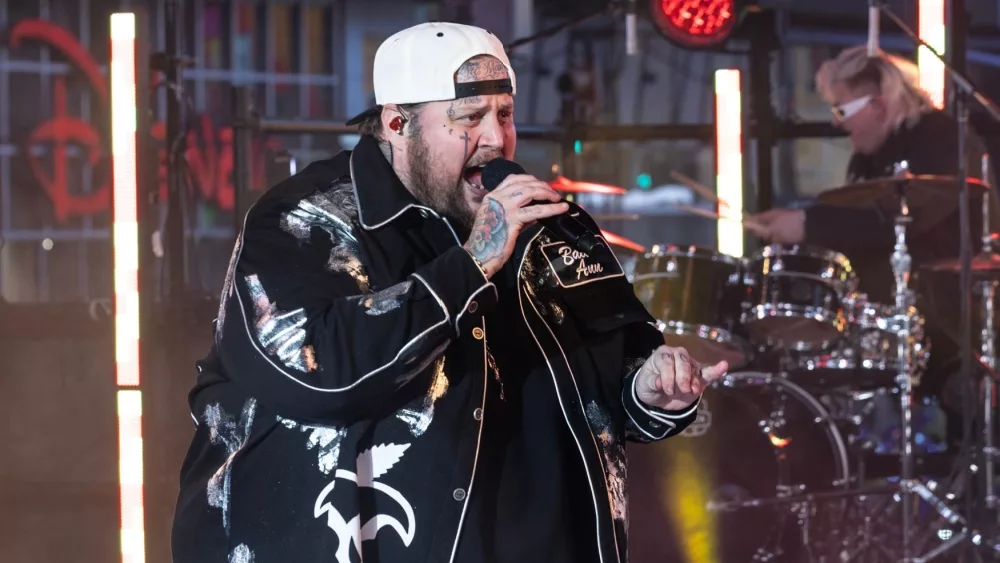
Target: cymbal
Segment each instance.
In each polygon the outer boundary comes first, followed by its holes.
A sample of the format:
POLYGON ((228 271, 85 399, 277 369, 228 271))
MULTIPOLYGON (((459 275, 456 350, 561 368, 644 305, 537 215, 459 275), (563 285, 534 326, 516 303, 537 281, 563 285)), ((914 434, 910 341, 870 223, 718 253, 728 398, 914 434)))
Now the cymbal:
POLYGON ((548 183, 554 190, 562 192, 581 193, 590 193, 610 195, 622 195, 628 193, 625 189, 620 187, 590 182, 583 182, 571 180, 561 175, 548 183))
MULTIPOLYGON (((971 266, 970 270, 974 276, 979 277, 1000 278, 1000 255, 992 252, 987 253, 981 253, 972 257, 971 266)), ((942 272, 959 273, 961 270, 961 261, 957 258, 948 258, 927 264, 922 269, 933 272, 942 272)))
POLYGON ((621 248, 643 253, 647 251, 645 247, 626 238, 611 232, 603 230, 601 230, 601 234, 608 243, 614 246, 623 247, 621 248))
MULTIPOLYGON (((905 194, 912 218, 910 229, 915 232, 925 231, 942 221, 958 208, 958 179, 950 176, 918 175, 911 175, 906 177, 882 178, 844 186, 822 192, 818 197, 819 203, 863 209, 880 209, 888 218, 899 214, 899 193, 905 194)), ((968 182, 970 197, 980 197, 988 187, 980 180, 969 177, 968 182)))

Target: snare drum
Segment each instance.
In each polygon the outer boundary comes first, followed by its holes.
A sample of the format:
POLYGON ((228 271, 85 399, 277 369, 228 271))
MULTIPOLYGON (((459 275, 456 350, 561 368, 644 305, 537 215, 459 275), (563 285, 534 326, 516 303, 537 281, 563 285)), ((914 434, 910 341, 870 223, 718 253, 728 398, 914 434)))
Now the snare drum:
POLYGON ((770 245, 760 250, 747 260, 745 281, 747 293, 742 320, 753 340, 799 351, 825 349, 838 340, 848 326, 849 314, 844 305, 845 298, 853 292, 858 282, 846 256, 836 252, 816 247, 770 245))
POLYGON ((739 259, 697 246, 684 247, 656 245, 648 253, 638 259, 635 265, 634 284, 636 294, 652 316, 658 320, 667 344, 671 346, 682 346, 698 361, 709 365, 725 359, 733 370, 749 363, 750 355, 746 340, 737 332, 741 297, 741 265, 739 259))

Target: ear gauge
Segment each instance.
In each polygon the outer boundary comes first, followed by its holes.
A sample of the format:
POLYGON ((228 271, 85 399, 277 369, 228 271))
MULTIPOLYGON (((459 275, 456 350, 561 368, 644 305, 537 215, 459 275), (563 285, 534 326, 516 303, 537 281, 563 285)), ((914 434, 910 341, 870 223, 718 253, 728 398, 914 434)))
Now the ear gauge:
POLYGON ((405 121, 401 116, 396 116, 390 121, 389 126, 392 130, 402 135, 402 128, 405 121))

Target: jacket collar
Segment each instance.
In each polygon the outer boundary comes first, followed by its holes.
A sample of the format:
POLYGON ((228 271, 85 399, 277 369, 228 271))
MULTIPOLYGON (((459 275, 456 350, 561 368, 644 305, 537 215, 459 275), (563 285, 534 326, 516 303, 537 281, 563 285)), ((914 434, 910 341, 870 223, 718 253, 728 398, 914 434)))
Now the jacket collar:
POLYGON ((350 164, 350 173, 355 197, 358 204, 358 219, 363 229, 370 230, 377 229, 386 225, 401 216, 407 211, 414 208, 424 210, 438 216, 433 210, 420 204, 404 186, 381 151, 375 138, 370 136, 363 136, 351 153, 350 164))

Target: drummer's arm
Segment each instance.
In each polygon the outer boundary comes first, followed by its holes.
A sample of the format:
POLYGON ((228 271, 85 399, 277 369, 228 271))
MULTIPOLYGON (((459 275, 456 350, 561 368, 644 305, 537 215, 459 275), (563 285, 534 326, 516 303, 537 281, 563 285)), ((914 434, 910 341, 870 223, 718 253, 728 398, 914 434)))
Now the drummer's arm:
MULTIPOLYGON (((886 215, 876 208, 864 209, 828 205, 820 203, 806 209, 805 214, 804 243, 838 250, 853 249, 863 249, 880 250, 891 249, 895 242, 894 227, 894 218, 886 215)), ((912 175, 934 175, 955 176, 957 169, 957 150, 953 142, 943 143, 938 139, 926 139, 913 140, 904 155, 912 175)), ((971 175, 979 176, 975 166, 970 166, 971 175)), ((952 136, 948 129, 942 137, 950 140, 952 136)), ((919 210, 911 209, 911 214, 919 214, 919 210)), ((854 167, 853 159, 849 169, 854 167)))
POLYGON ((805 209, 805 231, 804 242, 807 244, 840 250, 855 248, 862 248, 872 250, 891 248, 895 242, 893 218, 884 216, 878 209, 866 210, 822 204, 818 204, 805 209))
POLYGON ((645 443, 666 439, 682 432, 696 420, 698 407, 700 400, 682 411, 668 411, 644 404, 635 394, 635 381, 638 371, 654 351, 664 343, 663 333, 648 323, 634 323, 625 328, 625 351, 622 369, 623 377, 622 402, 625 412, 625 436, 630 441, 645 443))

